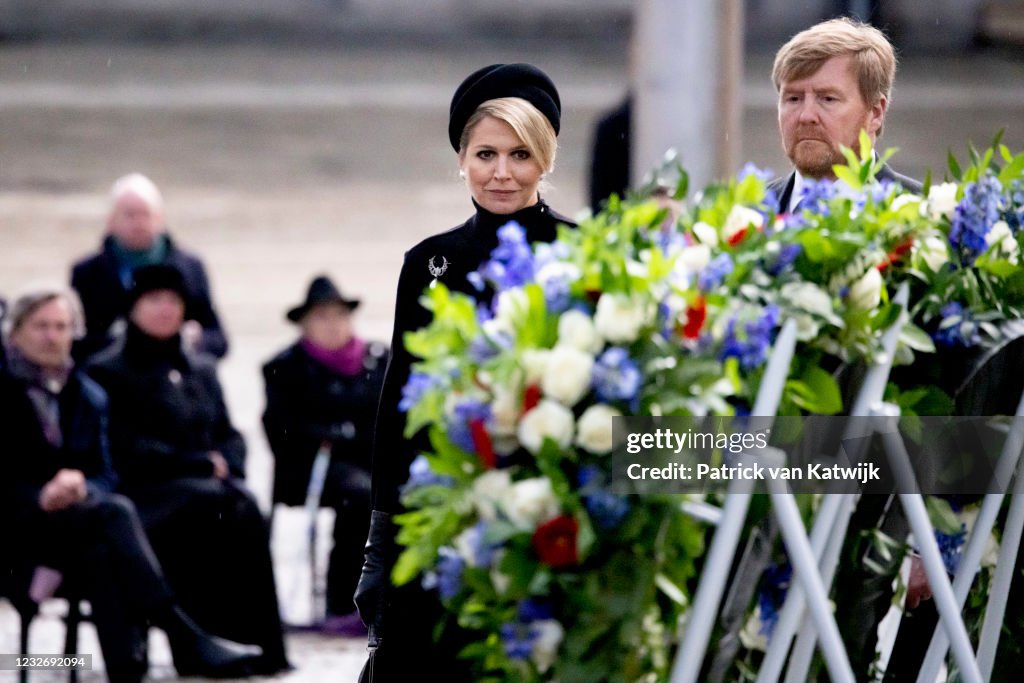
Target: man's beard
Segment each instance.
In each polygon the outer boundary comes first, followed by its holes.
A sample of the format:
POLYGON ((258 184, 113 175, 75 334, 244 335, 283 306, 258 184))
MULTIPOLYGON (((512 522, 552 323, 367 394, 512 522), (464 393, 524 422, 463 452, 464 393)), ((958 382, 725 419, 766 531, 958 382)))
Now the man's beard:
POLYGON ((798 141, 793 147, 789 156, 802 176, 819 179, 833 176, 832 167, 845 161, 841 152, 822 140, 815 138, 813 142, 798 141))

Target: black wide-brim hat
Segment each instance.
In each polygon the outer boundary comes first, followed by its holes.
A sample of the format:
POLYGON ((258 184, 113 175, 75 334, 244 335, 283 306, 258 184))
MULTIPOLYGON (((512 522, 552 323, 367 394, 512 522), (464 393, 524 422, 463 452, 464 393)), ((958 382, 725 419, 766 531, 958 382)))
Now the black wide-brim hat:
POLYGON ((561 107, 559 94, 553 82, 543 71, 532 65, 523 63, 495 64, 479 69, 466 78, 456 90, 450 106, 449 137, 452 147, 459 152, 459 142, 466 124, 479 105, 489 100, 507 97, 518 97, 530 102, 549 120, 556 134, 559 132, 561 107))
POLYGON ((128 293, 129 302, 132 307, 144 295, 151 292, 161 290, 169 290, 175 292, 187 306, 189 299, 189 292, 182 272, 173 265, 165 264, 153 264, 140 267, 132 272, 132 285, 128 293))
POLYGON ((355 310, 362 302, 358 299, 351 299, 344 297, 332 280, 326 276, 318 276, 311 283, 308 289, 305 302, 290 309, 286 315, 291 322, 299 322, 314 306, 329 303, 337 303, 345 307, 350 311, 355 310))

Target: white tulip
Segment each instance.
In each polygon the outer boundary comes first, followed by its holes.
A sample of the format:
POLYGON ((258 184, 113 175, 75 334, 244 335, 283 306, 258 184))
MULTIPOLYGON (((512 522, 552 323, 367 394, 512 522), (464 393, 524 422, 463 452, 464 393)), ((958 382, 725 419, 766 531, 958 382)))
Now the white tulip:
POLYGON ((558 345, 566 345, 593 354, 598 353, 603 346, 603 341, 598 334, 592 319, 588 314, 576 309, 571 309, 560 315, 558 323, 558 345))
POLYGON ((692 231, 698 242, 709 247, 715 247, 718 243, 718 232, 716 228, 707 223, 702 221, 698 221, 693 226, 692 231))
POLYGON ((492 417, 491 430, 492 436, 498 437, 515 435, 516 425, 520 416, 521 403, 518 399, 518 388, 495 387, 491 404, 491 413, 492 417))
POLYGON ((560 515, 561 507, 552 489, 550 480, 546 477, 536 477, 515 482, 506 492, 501 503, 501 508, 507 517, 518 529, 532 532, 538 525, 560 515))
POLYGON ((560 345, 554 348, 549 355, 547 371, 541 380, 541 388, 544 395, 558 401, 567 407, 572 407, 586 394, 590 387, 594 360, 593 355, 570 346, 560 345))
POLYGON ((711 260, 711 248, 707 245, 701 244, 686 247, 681 250, 677 262, 677 268, 683 269, 686 274, 696 274, 703 270, 711 260))
POLYGON ((644 325, 648 322, 650 316, 647 306, 639 304, 626 297, 615 294, 603 294, 598 302, 594 320, 598 332, 603 338, 612 343, 629 343, 635 341, 644 325))
POLYGON ((851 285, 849 293, 849 303, 851 307, 863 310, 872 310, 880 304, 881 298, 881 289, 883 285, 883 279, 877 268, 871 267, 867 272, 851 285))
POLYGON ((750 228, 756 231, 762 228, 764 223, 764 217, 760 212, 741 205, 734 205, 730 211, 726 219, 722 229, 722 238, 729 242, 735 238, 744 230, 750 228))
POLYGON ((558 649, 564 637, 564 629, 558 621, 550 619, 546 620, 539 620, 531 623, 531 628, 536 635, 533 645, 531 658, 537 667, 540 673, 546 672, 553 664, 556 658, 558 649))
POLYGON ((520 443, 530 452, 534 454, 539 452, 546 437, 552 439, 562 448, 568 447, 572 441, 575 425, 573 414, 568 408, 553 400, 542 399, 535 408, 526 413, 520 422, 517 432, 520 443))
POLYGON ((938 272, 949 260, 949 250, 946 239, 936 235, 930 235, 921 240, 917 248, 917 253, 931 271, 938 272))
POLYGON ((492 521, 496 519, 499 504, 511 486, 511 478, 508 470, 502 469, 493 469, 485 472, 473 482, 470 499, 479 517, 485 521, 492 521))
POLYGON ((780 295, 795 307, 805 312, 825 318, 834 323, 838 317, 834 314, 831 295, 816 284, 809 282, 791 282, 781 286, 780 295))
POLYGON ((521 355, 521 361, 522 367, 525 373, 525 382, 527 385, 539 383, 547 372, 551 352, 547 349, 525 349, 521 355))
POLYGON ((991 248, 996 244, 995 256, 1005 258, 1011 263, 1016 265, 1018 261, 1018 244, 1011 230, 1005 221, 1001 220, 993 225, 986 236, 986 243, 991 248))
POLYGON ((587 408, 578 420, 576 441, 577 445, 595 454, 604 454, 612 451, 613 441, 612 418, 621 415, 620 411, 604 404, 596 404, 587 408))
POLYGON ((494 323, 497 330, 508 331, 514 331, 528 310, 529 304, 528 297, 522 288, 514 288, 501 291, 498 295, 494 323))
POLYGON ((931 186, 929 192, 927 201, 922 204, 921 212, 934 220, 944 217, 951 217, 958 202, 956 198, 958 187, 956 183, 949 182, 931 186))

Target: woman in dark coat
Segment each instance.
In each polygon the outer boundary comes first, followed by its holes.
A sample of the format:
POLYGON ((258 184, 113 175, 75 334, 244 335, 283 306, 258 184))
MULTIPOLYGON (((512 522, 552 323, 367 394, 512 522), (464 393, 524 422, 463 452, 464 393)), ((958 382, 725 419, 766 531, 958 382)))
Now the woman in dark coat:
POLYGON ((97 355, 88 367, 89 374, 107 390, 110 403, 110 432, 113 461, 125 494, 135 502, 154 549, 183 604, 203 627, 232 639, 261 645, 264 654, 257 667, 259 673, 273 673, 290 668, 285 654, 266 521, 244 482, 245 447, 241 434, 231 425, 212 359, 183 350, 180 332, 185 314, 186 288, 181 272, 169 265, 155 265, 137 269, 132 289, 130 317, 123 343, 97 355))
POLYGON ((497 230, 511 220, 520 223, 531 242, 552 242, 558 225, 573 223, 552 211, 538 194, 542 177, 553 169, 561 106, 556 87, 546 74, 528 64, 497 64, 475 71, 457 89, 450 106, 449 139, 458 156, 461 177, 466 180, 476 211, 465 223, 449 231, 427 238, 406 253, 398 285, 392 352, 379 407, 374 448, 372 490, 373 511, 364 567, 355 598, 360 614, 370 627, 371 664, 373 681, 409 681, 429 670, 439 671, 446 680, 470 679, 455 656, 461 635, 446 629, 450 641, 435 645, 431 633, 442 616, 436 595, 412 584, 397 589, 390 585, 390 571, 398 553, 392 516, 401 511, 399 488, 408 479, 410 463, 418 452, 429 447, 422 432, 411 440, 404 439, 405 417, 398 405, 414 359, 404 346, 404 334, 429 324, 430 314, 418 302, 424 290, 436 279, 452 290, 472 296, 483 304, 489 304, 489 294, 477 291, 466 278, 486 260, 498 243, 497 230))
POLYGON ((73 292, 56 288, 45 288, 23 294, 14 304, 7 340, 11 345, 8 366, 0 371, 0 432, 3 436, 3 456, 0 462, 0 536, 12 551, 0 554, 0 580, 12 580, 14 591, 7 595, 14 601, 40 601, 31 588, 40 567, 51 568, 50 580, 73 585, 72 591, 89 600, 109 680, 113 683, 138 683, 147 670, 145 651, 147 620, 166 631, 179 675, 240 676, 249 674, 248 664, 259 651, 212 637, 197 627, 175 600, 131 502, 113 491, 117 479, 110 462, 107 433, 107 397, 100 387, 73 366, 70 355, 73 337, 82 331, 80 307, 73 292))
POLYGON ((302 337, 263 366, 267 399, 263 422, 274 457, 273 502, 295 507, 306 504, 314 462, 321 448, 327 446, 331 457, 318 504, 336 510, 327 580, 325 632, 364 636, 366 632, 355 610, 352 598, 360 573, 370 514, 370 467, 376 411, 388 358, 388 349, 383 343, 366 341, 356 334, 351 317, 361 301, 344 297, 330 278, 319 276, 311 282, 304 302, 288 311, 287 318, 300 327, 302 337))

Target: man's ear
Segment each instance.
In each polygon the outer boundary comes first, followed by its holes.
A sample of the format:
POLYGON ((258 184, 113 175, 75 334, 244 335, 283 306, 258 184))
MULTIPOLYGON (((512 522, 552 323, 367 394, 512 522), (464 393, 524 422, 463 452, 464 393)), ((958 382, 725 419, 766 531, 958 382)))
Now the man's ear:
POLYGON ((887 110, 888 102, 887 97, 883 95, 871 106, 869 113, 869 117, 867 129, 872 138, 877 137, 883 126, 885 115, 887 110))

